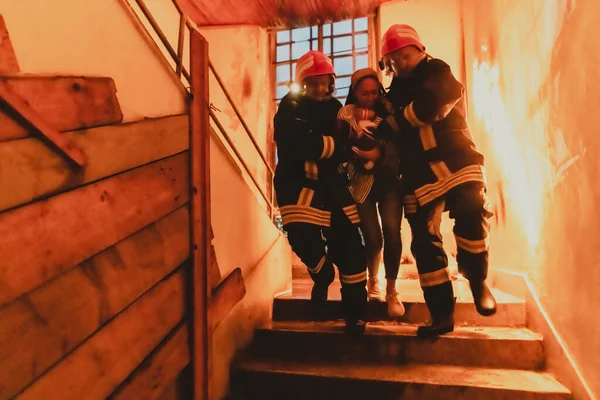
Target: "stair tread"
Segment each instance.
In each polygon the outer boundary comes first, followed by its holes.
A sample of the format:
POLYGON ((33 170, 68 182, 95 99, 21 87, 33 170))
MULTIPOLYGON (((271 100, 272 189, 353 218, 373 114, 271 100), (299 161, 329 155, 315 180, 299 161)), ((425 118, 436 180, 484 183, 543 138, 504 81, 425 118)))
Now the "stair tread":
MULTIPOLYGON (((402 279, 397 281, 397 287, 400 298, 403 303, 424 303, 424 299, 418 279, 402 279)), ((277 297, 277 299, 286 300, 305 300, 310 299, 310 294, 313 283, 310 278, 294 278, 292 292, 277 297)), ((455 294, 458 303, 472 303, 473 299, 468 286, 468 282, 464 279, 461 279, 453 281, 455 294)), ((505 304, 524 304, 525 300, 512 295, 493 287, 490 288, 498 303, 505 304)), ((337 279, 329 286, 329 301, 341 301, 340 289, 341 285, 337 279)), ((381 288, 384 291, 383 285, 381 288)))
MULTIPOLYGON (((541 341, 543 336, 524 327, 496 327, 474 326, 457 326, 454 331, 440 338, 502 340, 541 341)), ((325 321, 321 322, 305 321, 273 321, 271 328, 262 328, 262 330, 303 332, 318 333, 344 334, 344 323, 341 321, 325 321)), ((405 336, 416 336, 417 325, 412 324, 378 321, 379 322, 368 323, 365 334, 370 335, 405 336)))
POLYGON ((523 370, 489 368, 423 364, 389 365, 381 365, 359 364, 347 365, 336 363, 312 363, 292 362, 288 360, 266 360, 254 358, 239 359, 234 367, 238 370, 293 375, 316 376, 326 378, 334 378, 388 382, 449 386, 453 387, 460 386, 554 394, 570 394, 569 390, 548 373, 523 370))

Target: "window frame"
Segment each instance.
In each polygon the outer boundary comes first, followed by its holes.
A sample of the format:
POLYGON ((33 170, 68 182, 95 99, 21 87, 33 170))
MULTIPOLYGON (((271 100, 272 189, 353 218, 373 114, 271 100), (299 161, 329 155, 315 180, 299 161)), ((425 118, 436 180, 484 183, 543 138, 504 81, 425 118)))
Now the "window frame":
POLYGON ((306 26, 273 28, 269 30, 271 76, 271 102, 274 108, 274 113, 278 106, 280 99, 277 95, 277 88, 290 85, 294 79, 294 71, 293 66, 298 58, 293 58, 292 51, 293 43, 309 42, 309 50, 320 50, 333 60, 334 66, 336 59, 351 57, 352 61, 352 69, 351 73, 336 76, 336 97, 343 102, 347 96, 347 92, 341 95, 338 90, 350 89, 346 85, 339 87, 337 81, 341 79, 349 79, 356 69, 357 57, 366 56, 367 60, 367 66, 373 68, 380 73, 377 66, 378 52, 377 40, 378 36, 379 14, 377 9, 376 12, 354 18, 349 18, 337 21, 330 21, 306 26), (338 51, 339 55, 333 53, 334 40, 344 37, 351 37, 351 49, 338 51), (350 32, 334 34, 334 24, 348 20, 352 22, 352 27, 350 32), (289 64, 289 80, 278 82, 277 77, 277 67, 289 64), (292 35, 294 29, 310 28, 308 39, 294 41, 292 35), (289 50, 288 60, 277 62, 277 47, 289 45, 289 50), (367 34, 367 43, 365 47, 356 48, 356 36, 367 34), (277 42, 277 33, 289 31, 289 40, 284 42, 277 42), (357 29, 355 21, 367 17, 367 24, 366 29, 357 29), (329 52, 325 52, 326 42, 329 42, 329 52), (329 36, 324 31, 326 26, 329 26, 329 36), (314 48, 314 40, 317 44, 317 48, 314 48))

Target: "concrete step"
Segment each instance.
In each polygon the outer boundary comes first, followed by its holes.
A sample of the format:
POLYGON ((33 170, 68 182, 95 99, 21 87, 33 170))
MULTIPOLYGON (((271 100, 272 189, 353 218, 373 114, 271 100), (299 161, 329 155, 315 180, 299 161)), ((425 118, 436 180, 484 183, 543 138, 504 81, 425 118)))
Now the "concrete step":
MULTIPOLYGON (((400 267, 398 277, 401 279, 418 279, 418 272, 415 263, 402 263, 400 267)), ((308 272, 307 268, 294 254, 295 260, 292 266, 292 279, 310 279, 310 276, 308 272)), ((457 273, 457 265, 450 265, 449 268, 451 275, 457 273)), ((379 266, 381 271, 384 271, 384 265, 379 266)), ((336 277, 338 273, 336 268, 336 277)))
POLYGON ((546 373, 520 370, 416 364, 396 365, 344 364, 336 362, 326 363, 299 363, 288 360, 280 361, 249 358, 237 360, 232 371, 232 399, 331 399, 356 400, 375 399, 381 400, 394 399, 423 399, 440 400, 449 399, 472 400, 542 400, 558 400, 571 399, 570 392, 550 375, 546 373))
POLYGON ((250 354, 267 358, 303 362, 373 363, 390 364, 423 363, 539 370, 544 368, 544 354, 542 336, 525 328, 459 327, 453 332, 433 340, 420 339, 416 335, 417 326, 382 322, 369 324, 364 335, 360 337, 345 335, 343 322, 325 322, 283 321, 273 323, 271 329, 260 329, 256 331, 253 343, 249 350, 250 354))
MULTIPOLYGON (((513 327, 524 326, 526 321, 525 310, 525 303, 521 301, 506 303, 498 303, 496 314, 490 317, 484 317, 478 314, 473 304, 468 302, 458 302, 455 311, 455 322, 457 326, 480 326, 513 327)), ((310 321, 314 319, 311 312, 309 299, 297 298, 289 296, 283 296, 275 299, 273 309, 273 321, 291 321, 295 320, 310 321)), ((403 302, 407 312, 403 317, 397 318, 398 322, 413 324, 423 324, 430 320, 430 314, 424 302, 403 302)), ((368 302, 366 321, 387 321, 391 320, 387 313, 387 304, 380 302, 368 302)), ((341 300, 329 300, 326 305, 324 311, 327 320, 338 320, 342 318, 341 300)))
MULTIPOLYGON (((468 283, 464 279, 453 282, 457 304, 455 315, 456 325, 481 326, 524 326, 526 321, 526 312, 525 301, 493 288, 492 289, 498 303, 497 312, 494 316, 484 317, 478 314, 474 306, 468 283)), ((293 279, 292 294, 284 295, 274 299, 273 320, 280 321, 310 321, 314 319, 311 311, 309 299, 313 281, 309 279, 293 279)), ((429 321, 430 315, 424 300, 418 280, 399 280, 397 284, 398 291, 406 309, 406 314, 396 321, 412 324, 422 324, 429 321)), ((340 283, 336 280, 329 286, 329 300, 324 311, 327 319, 333 320, 342 319, 340 295, 340 283)), ((367 309, 367 321, 381 321, 392 320, 387 314, 387 305, 383 302, 369 302, 367 309)))

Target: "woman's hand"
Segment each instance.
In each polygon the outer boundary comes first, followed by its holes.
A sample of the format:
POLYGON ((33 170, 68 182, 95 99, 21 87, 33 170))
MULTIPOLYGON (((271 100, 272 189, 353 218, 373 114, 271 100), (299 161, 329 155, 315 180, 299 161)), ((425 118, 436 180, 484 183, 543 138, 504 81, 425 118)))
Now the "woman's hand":
POLYGON ((377 161, 381 156, 381 151, 379 147, 375 147, 369 150, 361 150, 353 145, 352 149, 357 155, 360 159, 371 161, 377 161))

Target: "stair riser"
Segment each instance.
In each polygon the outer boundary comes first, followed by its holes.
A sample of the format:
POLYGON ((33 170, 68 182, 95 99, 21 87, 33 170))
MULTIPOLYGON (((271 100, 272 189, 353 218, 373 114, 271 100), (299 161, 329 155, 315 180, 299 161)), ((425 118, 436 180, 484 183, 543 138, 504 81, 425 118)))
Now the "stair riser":
MULTIPOLYGON (((486 326, 524 326, 526 321, 525 303, 499 303, 497 309, 497 313, 490 317, 485 317, 478 314, 473 303, 457 303, 455 313, 455 325, 486 326)), ((274 299, 273 320, 278 321, 312 321, 313 317, 309 299, 274 299)), ((426 305, 422 303, 404 303, 407 313, 398 321, 414 324, 421 324, 430 320, 430 315, 426 305)), ((388 316, 386 302, 369 302, 367 306, 367 321, 382 321, 392 319, 388 316)), ((328 319, 334 320, 342 318, 341 301, 329 301, 326 305, 324 312, 328 319)))
POLYGON ((535 340, 496 340, 448 337, 441 337, 436 340, 425 340, 406 335, 366 335, 357 338, 340 333, 260 330, 256 332, 251 350, 256 356, 295 361, 326 361, 344 363, 384 363, 391 364, 424 363, 518 369, 540 370, 544 368, 544 354, 542 342, 535 340))
POLYGON ((232 373, 232 399, 238 400, 253 399, 327 399, 362 400, 366 399, 391 400, 405 400, 426 399, 437 400, 445 399, 462 400, 568 400, 569 396, 561 394, 536 393, 504 389, 495 389, 465 386, 454 386, 398 382, 386 382, 305 375, 301 375, 237 370, 232 373))

